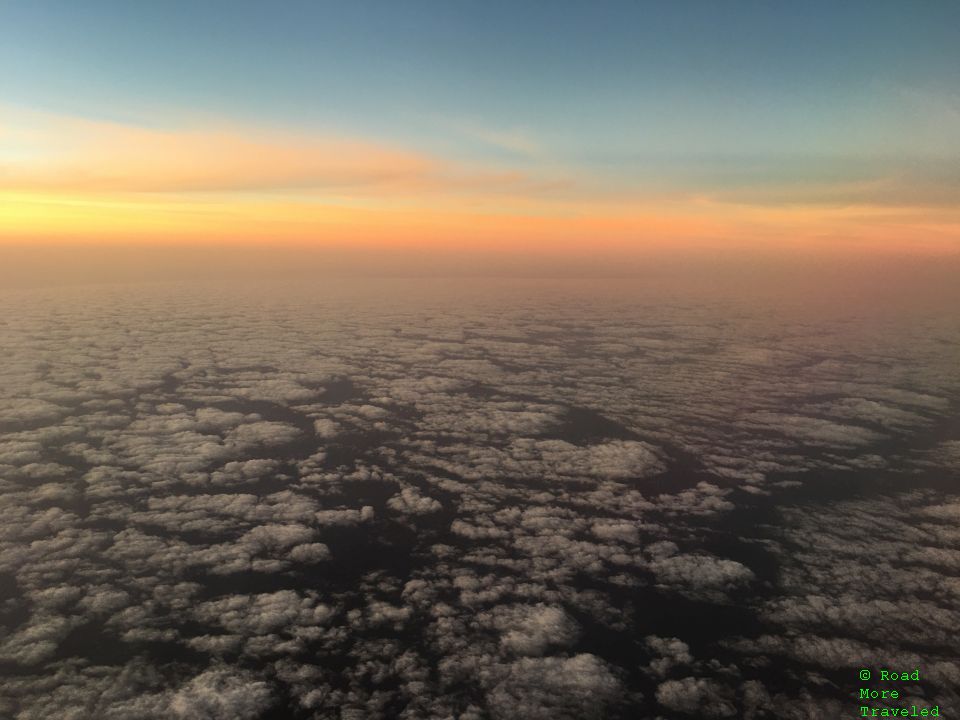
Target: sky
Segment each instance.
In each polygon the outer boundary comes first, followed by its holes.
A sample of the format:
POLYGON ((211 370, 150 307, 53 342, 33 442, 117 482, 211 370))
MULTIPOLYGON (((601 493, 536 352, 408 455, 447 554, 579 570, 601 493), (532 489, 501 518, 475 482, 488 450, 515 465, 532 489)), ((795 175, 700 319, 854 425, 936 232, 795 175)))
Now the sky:
POLYGON ((0 245, 32 247, 234 246, 429 253, 487 253, 548 258, 727 250, 956 255, 960 246, 960 5, 953 2, 551 2, 263 2, 135 3, 94 0, 85 3, 0 1, 0 245))

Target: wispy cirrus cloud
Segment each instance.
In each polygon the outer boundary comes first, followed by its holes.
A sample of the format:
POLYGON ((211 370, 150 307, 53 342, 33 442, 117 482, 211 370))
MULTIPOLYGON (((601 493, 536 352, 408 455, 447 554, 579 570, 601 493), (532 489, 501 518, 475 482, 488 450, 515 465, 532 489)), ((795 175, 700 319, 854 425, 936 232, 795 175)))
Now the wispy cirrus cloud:
POLYGON ((442 172, 441 164, 433 158, 371 142, 345 138, 311 138, 291 137, 234 127, 177 130, 148 128, 67 117, 55 117, 20 113, 22 120, 33 119, 32 128, 15 125, 6 129, 4 145, 18 144, 21 152, 4 162, 0 185, 5 190, 34 191, 109 192, 127 191, 168 192, 259 190, 344 187, 363 188, 419 185, 442 172))
POLYGON ((861 248, 955 252, 960 245, 960 218, 952 201, 957 185, 951 168, 911 169, 880 161, 835 167, 825 160, 794 158, 780 167, 768 160, 708 158, 684 163, 624 158, 620 164, 572 163, 547 158, 530 135, 457 129, 508 151, 494 164, 367 139, 271 131, 229 123, 211 123, 190 127, 149 127, 5 108, 6 124, 0 128, 0 228, 7 242, 61 241, 313 243, 405 247, 467 247, 499 251, 516 248, 545 253, 598 247, 621 253, 668 247, 861 248))
POLYGON ((185 128, 156 128, 29 111, 6 109, 7 122, 0 133, 0 190, 19 192, 115 193, 120 192, 174 192, 321 191, 384 195, 429 192, 478 192, 529 193, 545 183, 513 169, 470 167, 425 152, 368 139, 324 134, 294 134, 224 123, 185 128))

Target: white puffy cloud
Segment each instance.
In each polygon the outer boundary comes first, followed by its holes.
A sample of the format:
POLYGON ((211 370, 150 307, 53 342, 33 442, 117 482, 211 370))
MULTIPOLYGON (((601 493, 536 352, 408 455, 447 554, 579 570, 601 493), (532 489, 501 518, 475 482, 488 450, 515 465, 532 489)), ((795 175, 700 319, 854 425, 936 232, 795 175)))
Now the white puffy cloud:
POLYGON ((78 623, 79 618, 56 615, 38 614, 31 618, 29 624, 4 639, 0 645, 0 661, 12 662, 21 665, 36 665, 54 656, 60 642, 78 623))
POLYGON ((200 603, 192 611, 197 620, 219 626, 232 633, 243 635, 262 635, 295 628, 300 625, 311 626, 323 624, 333 615, 333 609, 310 596, 302 596, 291 590, 285 590, 257 595, 235 595, 200 603))
POLYGON ((700 554, 677 554, 669 557, 659 558, 650 562, 649 567, 655 574, 658 583, 694 593, 731 589, 751 582, 755 577, 753 572, 741 563, 732 560, 700 554))
POLYGON ((26 397, 14 397, 12 398, 0 398, 0 423, 7 423, 14 424, 56 420, 67 414, 67 409, 57 404, 36 398, 26 397))
POLYGON ((177 691, 170 702, 170 707, 176 717, 186 720, 256 720, 272 703, 272 691, 267 683, 246 672, 234 668, 214 667, 194 677, 177 691))
POLYGON ((327 418, 323 418, 314 421, 314 430, 317 436, 324 439, 330 439, 335 437, 340 431, 339 425, 334 421, 327 418))
POLYGON ((759 428, 764 429, 768 428, 784 434, 801 442, 822 446, 834 446, 841 447, 870 445, 884 439, 884 434, 854 424, 842 423, 815 417, 761 411, 750 416, 750 423, 759 428))
POLYGON ((694 661, 687 643, 677 638, 666 638, 655 636, 648 636, 645 641, 648 647, 659 656, 650 662, 649 668, 651 672, 659 676, 664 676, 675 667, 688 665, 694 661))
POLYGON ((516 655, 537 656, 543 655, 548 649, 570 646, 577 637, 579 629, 575 621, 561 608, 538 603, 534 605, 497 606, 492 612, 492 623, 501 633, 500 643, 503 648, 516 655))
POLYGON ((523 658, 502 668, 502 679, 490 689, 486 697, 491 716, 497 720, 520 717, 532 720, 568 718, 598 719, 605 716, 608 709, 620 699, 623 691, 621 683, 608 665, 594 655, 580 654, 569 657, 523 658))
POLYGON ((664 681, 657 687, 656 698, 659 703, 670 710, 697 717, 710 718, 734 717, 738 714, 733 701, 733 693, 729 688, 715 681, 706 678, 686 677, 681 679, 664 681))
POLYGON ((421 495, 419 491, 412 485, 401 490, 401 492, 387 501, 388 507, 400 513, 416 515, 421 514, 430 514, 441 510, 442 506, 438 501, 432 498, 421 495))
POLYGON ((535 479, 558 479, 595 478, 625 479, 646 477, 662 470, 663 466, 658 456, 651 446, 643 442, 618 440, 582 447, 560 440, 537 440, 524 438, 512 441, 504 450, 494 447, 452 445, 435 448, 439 456, 424 460, 425 464, 436 465, 468 479, 476 480, 506 478, 535 479))

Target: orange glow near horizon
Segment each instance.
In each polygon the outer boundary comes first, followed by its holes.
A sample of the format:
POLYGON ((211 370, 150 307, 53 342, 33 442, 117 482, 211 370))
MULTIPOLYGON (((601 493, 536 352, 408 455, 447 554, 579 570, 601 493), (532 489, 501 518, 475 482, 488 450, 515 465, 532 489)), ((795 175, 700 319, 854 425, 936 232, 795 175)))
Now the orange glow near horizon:
POLYGON ((585 180, 532 175, 507 168, 470 167, 423 153, 355 139, 284 137, 237 128, 190 130, 157 130, 19 111, 0 131, 0 149, 11 155, 0 174, 0 243, 99 244, 225 244, 512 251, 564 254, 597 251, 627 253, 676 248, 856 248, 880 251, 956 254, 960 248, 960 211, 953 207, 861 202, 844 205, 733 202, 696 190, 642 191, 607 194, 585 180))

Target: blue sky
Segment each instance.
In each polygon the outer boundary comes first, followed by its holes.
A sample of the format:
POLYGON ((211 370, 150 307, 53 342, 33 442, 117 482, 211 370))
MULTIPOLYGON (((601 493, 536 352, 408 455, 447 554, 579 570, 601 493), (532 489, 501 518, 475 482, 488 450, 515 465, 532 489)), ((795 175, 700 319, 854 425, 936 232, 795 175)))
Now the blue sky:
POLYGON ((257 3, 249 2, 38 2, 3 3, 0 61, 8 70, 0 79, 3 101, 72 114, 145 123, 185 122, 204 115, 285 128, 338 130, 450 146, 457 152, 484 151, 479 134, 525 135, 584 159, 622 152, 721 154, 734 152, 839 153, 941 144, 957 134, 922 128, 930 137, 898 137, 911 113, 898 109, 905 89, 933 99, 957 94, 960 63, 960 4, 889 2, 670 2, 542 3, 464 2, 257 3))

